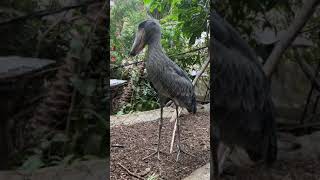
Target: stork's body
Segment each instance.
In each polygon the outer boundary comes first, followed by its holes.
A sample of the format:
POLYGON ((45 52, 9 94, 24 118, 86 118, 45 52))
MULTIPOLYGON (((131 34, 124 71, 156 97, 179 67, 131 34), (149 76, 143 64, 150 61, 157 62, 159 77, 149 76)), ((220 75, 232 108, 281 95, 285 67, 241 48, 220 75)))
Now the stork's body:
POLYGON ((191 81, 187 75, 179 66, 169 59, 167 55, 164 52, 160 42, 161 38, 160 25, 154 20, 146 20, 139 24, 138 31, 130 54, 135 55, 143 49, 146 44, 148 47, 146 58, 146 67, 148 80, 152 83, 158 94, 159 95, 161 112, 160 113, 159 129, 158 144, 157 150, 155 154, 158 154, 158 159, 160 159, 159 155, 160 151, 160 146, 161 132, 163 121, 163 108, 166 102, 170 99, 175 103, 177 112, 177 122, 178 148, 177 161, 181 150, 180 145, 180 122, 178 116, 178 106, 186 108, 190 113, 196 113, 196 100, 194 92, 194 88, 191 81))
POLYGON ((212 168, 217 178, 222 171, 222 167, 224 159, 223 150, 223 146, 226 145, 230 147, 240 147, 246 150, 252 161, 263 161, 269 163, 275 161, 277 153, 277 142, 273 103, 271 97, 269 82, 264 73, 262 67, 259 63, 253 51, 233 28, 216 13, 211 13, 210 29, 213 39, 209 40, 212 48, 212 71, 214 76, 211 82, 213 86, 212 112, 211 135, 212 145, 211 150, 214 168, 212 168))

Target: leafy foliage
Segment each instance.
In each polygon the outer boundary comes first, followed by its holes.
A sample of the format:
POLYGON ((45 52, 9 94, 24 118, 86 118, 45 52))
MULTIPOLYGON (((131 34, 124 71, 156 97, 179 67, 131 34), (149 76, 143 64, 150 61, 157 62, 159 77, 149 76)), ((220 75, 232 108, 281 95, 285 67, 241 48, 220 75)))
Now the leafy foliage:
MULTIPOLYGON (((3 56, 7 55, 30 56, 40 57, 57 60, 57 65, 63 64, 65 59, 72 57, 77 60, 75 71, 69 75, 63 77, 73 89, 73 97, 70 106, 65 108, 66 114, 59 114, 59 118, 55 118, 56 122, 48 127, 49 133, 45 135, 38 146, 33 146, 27 149, 19 149, 20 145, 14 144, 15 148, 12 152, 10 166, 31 171, 40 168, 59 164, 63 164, 67 165, 78 161, 105 157, 107 149, 106 143, 109 123, 106 121, 108 112, 106 105, 109 99, 104 85, 108 72, 106 58, 104 54, 107 49, 106 45, 107 32, 103 18, 106 13, 102 8, 103 2, 94 7, 78 9, 68 10, 68 16, 59 15, 47 16, 44 18, 31 18, 22 23, 19 22, 0 27, 0 32, 2 32, 5 38, 1 43, 0 54, 3 56)), ((21 13, 21 14, 1 12, 0 15, 1 20, 5 20, 44 9, 56 9, 67 5, 62 1, 58 1, 54 0, 47 4, 44 0, 40 3, 32 0, 24 1, 5 1, 0 3, 11 11, 21 13)), ((28 116, 19 118, 18 122, 28 123, 28 119, 33 109, 39 109, 38 105, 40 101, 36 101, 29 104, 25 109, 21 109, 22 113, 27 108, 28 116)), ((44 95, 47 95, 48 91, 55 80, 51 74, 50 78, 39 76, 45 83, 44 87, 38 87, 44 95)), ((32 96, 27 98, 31 99, 36 98, 32 96)), ((11 136, 15 137, 18 135, 14 134, 11 136)))
MULTIPOLYGON (((150 12, 157 10, 162 13, 167 15, 161 20, 164 24, 165 27, 167 22, 170 27, 174 22, 174 26, 171 30, 175 38, 179 38, 178 37, 182 31, 183 36, 188 39, 189 45, 193 45, 196 39, 201 37, 201 33, 207 31, 207 23, 209 8, 209 1, 202 1, 204 0, 196 1, 192 1, 170 0, 152 0, 145 4, 150 6, 150 12)), ((179 39, 174 39, 177 40, 179 39)))
POLYGON ((115 6, 111 8, 111 21, 110 27, 111 43, 110 41, 111 47, 111 57, 115 57, 115 62, 111 62, 113 63, 120 64, 123 59, 127 58, 129 51, 131 47, 136 29, 136 25, 144 19, 145 19, 144 8, 141 0, 126 0, 122 1, 118 1, 115 6))
POLYGON ((133 112, 138 111, 142 111, 154 109, 159 107, 158 99, 156 93, 152 87, 151 86, 149 82, 144 79, 141 78, 139 73, 138 73, 136 68, 134 68, 131 75, 131 80, 133 81, 133 85, 134 93, 131 99, 131 102, 128 103, 124 106, 122 108, 117 114, 119 115, 133 112))

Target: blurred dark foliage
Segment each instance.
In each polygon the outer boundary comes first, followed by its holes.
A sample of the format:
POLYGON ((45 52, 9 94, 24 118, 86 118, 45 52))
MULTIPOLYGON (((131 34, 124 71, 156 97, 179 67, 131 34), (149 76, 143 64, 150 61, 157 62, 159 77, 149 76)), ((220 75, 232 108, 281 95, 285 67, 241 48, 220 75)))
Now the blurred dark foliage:
POLYGON ((0 56, 17 56, 43 58, 55 60, 56 64, 38 77, 35 84, 27 83, 23 86, 28 86, 33 91, 22 91, 20 95, 22 100, 9 118, 10 124, 10 168, 33 169, 59 164, 68 164, 82 160, 108 157, 109 127, 109 95, 108 91, 109 77, 108 45, 109 41, 108 34, 108 1, 98 1, 87 3, 89 1, 35 1, 31 0, 17 1, 6 0, 0 2, 0 23, 8 20, 27 15, 36 14, 40 11, 47 12, 55 11, 68 6, 75 6, 79 4, 84 4, 79 7, 45 16, 35 16, 19 21, 0 25, 1 40, 0 45, 0 56), (60 96, 63 92, 67 96, 60 96), (35 139, 27 139, 28 136, 35 139))

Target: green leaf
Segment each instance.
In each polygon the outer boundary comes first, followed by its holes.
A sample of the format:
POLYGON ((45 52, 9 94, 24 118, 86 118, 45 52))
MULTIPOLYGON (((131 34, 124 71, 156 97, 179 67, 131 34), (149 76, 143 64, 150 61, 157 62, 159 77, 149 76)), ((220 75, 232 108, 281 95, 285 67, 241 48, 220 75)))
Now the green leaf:
MULTIPOLYGON (((153 3, 152 3, 150 7, 150 11, 153 12, 159 5, 159 3, 157 2, 153 3)), ((160 11, 159 8, 158 10, 160 11)))
POLYGON ((41 149, 43 149, 44 150, 49 148, 51 144, 48 140, 43 140, 45 141, 42 141, 40 145, 41 149))
POLYGON ((52 142, 66 142, 68 139, 66 135, 62 133, 57 133, 59 134, 54 134, 56 135, 52 138, 52 142))
POLYGON ((106 126, 106 122, 107 122, 106 118, 105 118, 101 115, 99 114, 95 111, 90 109, 86 109, 86 113, 87 112, 96 117, 99 123, 102 123, 99 125, 106 126))
POLYGON ((119 111, 118 110, 117 115, 124 115, 124 113, 121 109, 121 111, 119 111))
POLYGON ((178 4, 182 1, 180 0, 173 0, 172 3, 174 5, 178 4))
POLYGON ((90 62, 92 57, 91 56, 91 49, 87 48, 85 48, 81 55, 82 55, 81 57, 81 61, 85 64, 83 65, 86 65, 90 62))
POLYGON ((144 0, 144 5, 146 6, 152 3, 150 2, 153 0, 144 0))
POLYGON ((41 156, 39 155, 32 155, 34 156, 30 156, 23 164, 19 169, 22 170, 33 171, 40 168, 44 165, 43 161, 41 160, 41 156))
POLYGON ((100 158, 94 155, 86 155, 81 158, 84 160, 93 160, 98 159, 100 158))
POLYGON ((95 79, 87 79, 83 80, 77 77, 73 77, 72 79, 71 77, 71 81, 74 87, 78 90, 80 94, 87 96, 92 96, 95 90, 96 90, 96 86, 97 80, 95 79))
POLYGON ((70 53, 73 55, 71 56, 80 57, 82 51, 83 43, 80 39, 76 38, 73 38, 70 43, 70 53))
POLYGON ((62 162, 65 166, 66 165, 71 164, 72 160, 73 158, 74 160, 75 155, 74 154, 70 154, 65 157, 64 158, 62 162))

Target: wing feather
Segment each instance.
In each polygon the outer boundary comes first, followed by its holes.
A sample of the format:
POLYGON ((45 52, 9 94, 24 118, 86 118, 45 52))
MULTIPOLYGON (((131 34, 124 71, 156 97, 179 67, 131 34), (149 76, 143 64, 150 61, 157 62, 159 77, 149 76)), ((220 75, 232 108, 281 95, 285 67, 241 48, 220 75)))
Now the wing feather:
MULTIPOLYGON (((178 101, 179 105, 185 107, 191 105, 192 98, 194 98, 194 89, 192 83, 190 79, 184 71, 176 64, 170 60, 168 61, 161 61, 161 64, 157 63, 149 64, 149 67, 153 67, 157 66, 157 68, 149 68, 148 76, 152 83, 155 88, 157 89, 158 93, 171 99, 178 101)), ((152 61, 155 62, 157 61, 152 61)))

